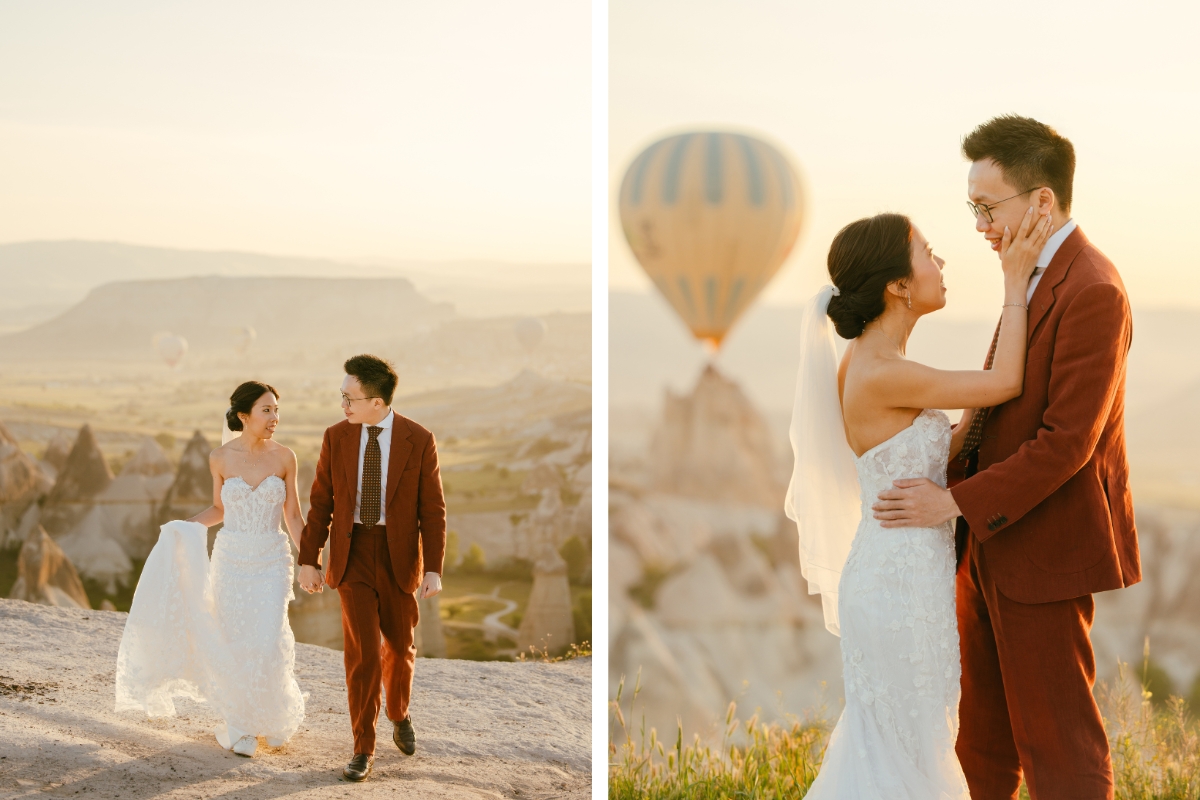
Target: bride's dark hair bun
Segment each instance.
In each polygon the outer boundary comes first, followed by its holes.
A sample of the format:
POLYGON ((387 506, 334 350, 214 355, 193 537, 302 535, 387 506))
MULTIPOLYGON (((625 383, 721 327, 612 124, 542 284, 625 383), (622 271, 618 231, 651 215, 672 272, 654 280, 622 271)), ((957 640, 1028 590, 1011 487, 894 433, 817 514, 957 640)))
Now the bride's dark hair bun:
POLYGON ((910 220, 902 214, 886 213, 854 221, 843 228, 835 237, 831 245, 827 261, 830 278, 841 294, 832 297, 827 311, 839 336, 846 339, 854 339, 861 335, 866 325, 885 311, 885 293, 888 283, 912 277, 912 259, 911 255, 912 225, 910 220))
POLYGON ((255 381, 248 381, 239 385, 230 397, 230 407, 226 414, 226 422, 231 431, 238 432, 243 430, 243 424, 237 414, 241 413, 250 414, 256 401, 267 393, 272 393, 278 400, 279 394, 271 385, 255 381))

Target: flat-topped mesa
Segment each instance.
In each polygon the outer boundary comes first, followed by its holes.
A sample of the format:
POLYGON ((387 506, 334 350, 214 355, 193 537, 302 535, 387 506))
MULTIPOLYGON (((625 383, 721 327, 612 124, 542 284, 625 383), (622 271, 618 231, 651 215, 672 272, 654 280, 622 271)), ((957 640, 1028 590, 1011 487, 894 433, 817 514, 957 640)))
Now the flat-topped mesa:
POLYGON ((54 537, 67 533, 84 517, 95 497, 106 489, 113 480, 113 476, 89 424, 84 424, 81 429, 68 457, 43 505, 41 521, 47 532, 54 537))

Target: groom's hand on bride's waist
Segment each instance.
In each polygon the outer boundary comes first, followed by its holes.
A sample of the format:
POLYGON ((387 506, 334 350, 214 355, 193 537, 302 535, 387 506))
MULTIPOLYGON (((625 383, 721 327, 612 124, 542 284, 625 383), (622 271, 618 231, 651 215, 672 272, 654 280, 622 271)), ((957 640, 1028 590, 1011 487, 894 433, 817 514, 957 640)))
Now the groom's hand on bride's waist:
POLYGON ((951 492, 924 478, 895 480, 892 489, 883 491, 878 496, 878 501, 872 507, 874 518, 881 521, 881 527, 890 528, 918 527, 923 528, 936 527, 959 516, 960 512, 951 492))

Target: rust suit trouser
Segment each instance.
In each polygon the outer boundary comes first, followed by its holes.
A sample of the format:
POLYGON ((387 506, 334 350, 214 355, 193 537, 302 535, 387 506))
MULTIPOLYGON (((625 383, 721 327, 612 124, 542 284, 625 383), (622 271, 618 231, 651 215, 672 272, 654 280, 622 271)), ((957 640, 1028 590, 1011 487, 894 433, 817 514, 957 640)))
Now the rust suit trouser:
POLYGON ((344 659, 355 754, 374 754, 376 726, 381 705, 381 688, 386 691, 387 717, 396 722, 408 717, 415 659, 414 630, 418 620, 418 606, 415 596, 403 591, 396 583, 389 554, 385 526, 370 528, 355 524, 345 570, 337 589, 341 602, 344 639, 344 659))
POLYGON ((962 696, 959 713, 960 727, 956 748, 973 800, 1016 800, 1023 772, 1032 800, 1112 800, 1113 774, 1106 732, 1092 690, 1095 679, 1095 662, 1089 636, 1095 607, 1091 595, 1051 603, 1021 604, 1003 595, 988 572, 985 553, 971 534, 957 575, 956 598, 962 658, 962 696))

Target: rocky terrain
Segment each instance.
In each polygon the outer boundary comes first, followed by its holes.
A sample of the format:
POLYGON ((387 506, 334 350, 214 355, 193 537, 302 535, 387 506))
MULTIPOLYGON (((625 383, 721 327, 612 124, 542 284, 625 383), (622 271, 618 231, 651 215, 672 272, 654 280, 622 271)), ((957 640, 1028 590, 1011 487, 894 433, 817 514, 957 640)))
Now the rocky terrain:
MULTIPOLYGON (((624 676, 627 693, 640 670, 641 690, 631 724, 658 728, 660 738, 673 738, 677 718, 684 724, 684 736, 718 734, 729 702, 737 700, 743 718, 757 710, 762 720, 784 720, 824 706, 835 718, 842 704, 841 667, 838 639, 825 630, 819 599, 810 595, 798 568, 795 525, 782 514, 786 465, 775 449, 763 443, 768 424, 737 383, 710 365, 687 393, 669 389, 659 415, 649 421, 648 445, 614 459, 610 489, 610 697, 624 676)), ((1200 598, 1190 577, 1200 565, 1200 511, 1139 502, 1136 508, 1144 568, 1144 582, 1128 589, 1097 595, 1093 638, 1100 680, 1113 680, 1119 659, 1140 666, 1147 637, 1153 662, 1166 672, 1172 692, 1188 696, 1200 682, 1200 598)))
POLYGON ((302 690, 308 693, 305 722, 292 740, 278 749, 261 744, 256 758, 246 760, 218 747, 212 732, 218 721, 205 705, 181 701, 177 717, 150 719, 138 712, 114 712, 114 666, 125 614, 35 605, 0 599, 0 642, 6 654, 0 664, 0 794, 6 797, 189 798, 325 798, 332 796, 455 798, 590 798, 590 658, 556 663, 482 663, 437 659, 418 660, 411 714, 417 734, 417 754, 406 758, 392 745, 390 725, 381 713, 375 771, 366 783, 353 787, 340 781, 340 769, 352 754, 341 653, 312 645, 297 645, 296 674, 302 690))

